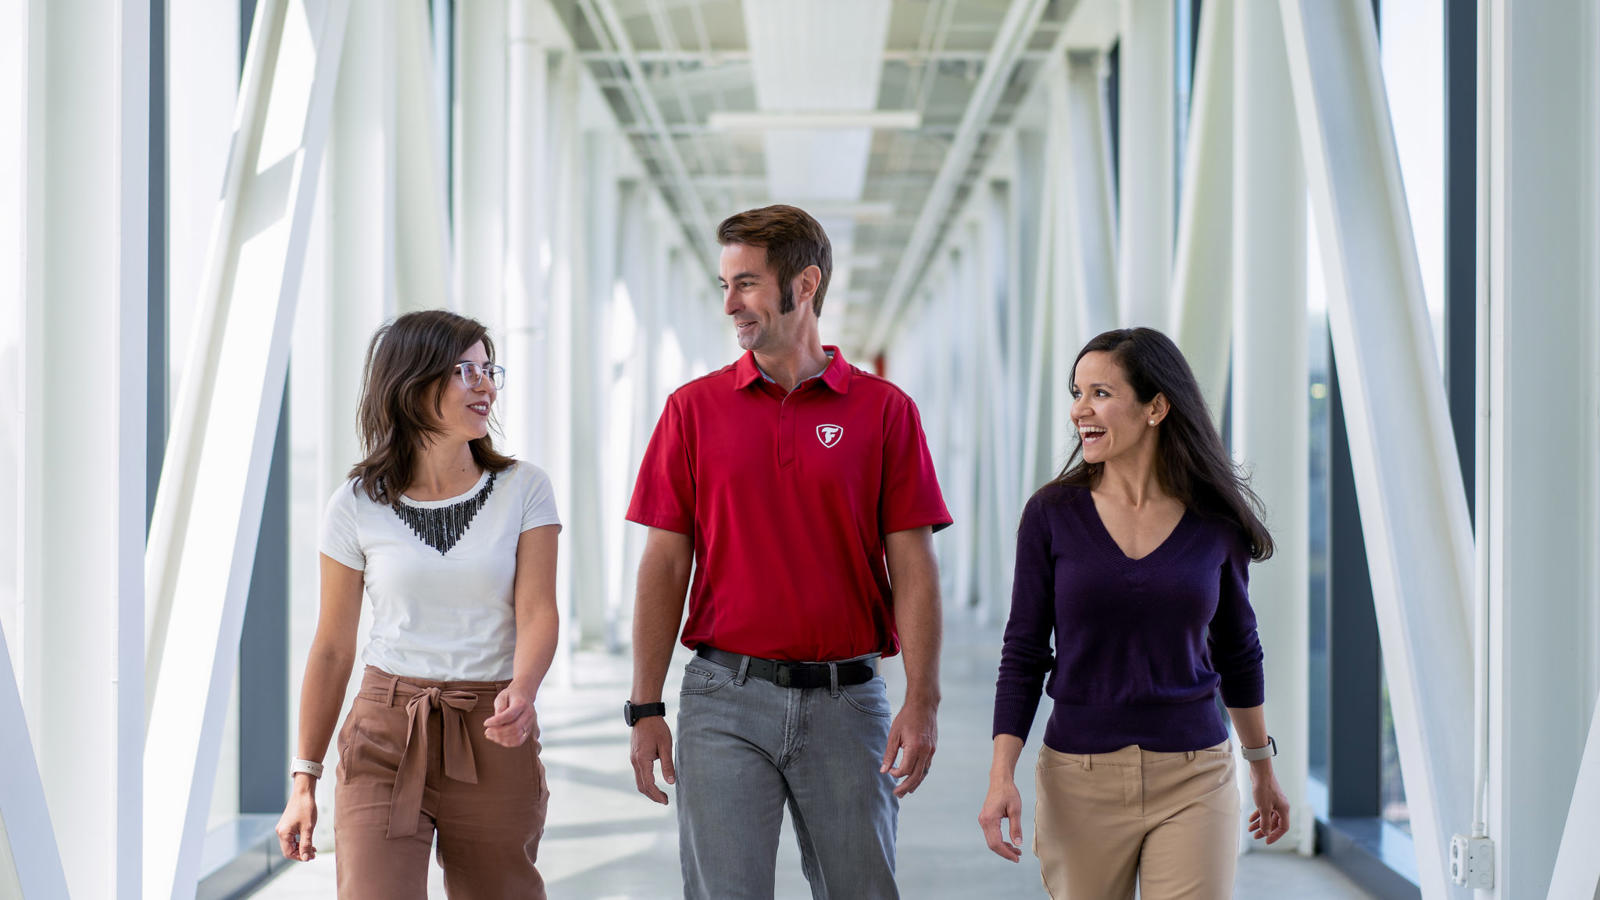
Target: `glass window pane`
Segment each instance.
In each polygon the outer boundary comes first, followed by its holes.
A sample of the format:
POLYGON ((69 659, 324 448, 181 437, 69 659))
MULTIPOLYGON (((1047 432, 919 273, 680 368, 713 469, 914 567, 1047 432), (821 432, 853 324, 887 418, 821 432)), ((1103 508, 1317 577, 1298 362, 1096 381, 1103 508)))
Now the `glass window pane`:
POLYGON ((1393 717, 1385 673, 1383 684, 1381 703, 1382 725, 1381 813, 1384 820, 1399 827, 1410 834, 1410 819, 1399 758, 1393 717))

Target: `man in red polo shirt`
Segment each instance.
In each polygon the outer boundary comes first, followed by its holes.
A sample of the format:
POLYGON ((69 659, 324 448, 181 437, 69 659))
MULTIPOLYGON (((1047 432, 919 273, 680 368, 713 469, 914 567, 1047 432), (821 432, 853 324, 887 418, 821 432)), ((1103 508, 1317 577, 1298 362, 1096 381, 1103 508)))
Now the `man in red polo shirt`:
POLYGON ((746 353, 735 363, 685 385, 670 396, 646 451, 627 518, 650 528, 640 567, 634 625, 634 680, 625 716, 633 727, 632 760, 639 792, 665 805, 654 764, 676 788, 685 895, 690 898, 771 898, 782 808, 790 810, 814 897, 895 898, 894 849, 898 802, 925 778, 935 747, 941 614, 931 533, 949 524, 914 402, 891 383, 850 365, 836 348, 822 345, 817 324, 831 271, 831 247, 820 224, 796 207, 773 206, 732 216, 718 227, 724 308, 746 353), (687 591, 689 610, 681 641, 697 652, 683 672, 676 757, 660 699, 687 591), (894 720, 876 660, 903 651, 907 685, 905 701, 894 720))

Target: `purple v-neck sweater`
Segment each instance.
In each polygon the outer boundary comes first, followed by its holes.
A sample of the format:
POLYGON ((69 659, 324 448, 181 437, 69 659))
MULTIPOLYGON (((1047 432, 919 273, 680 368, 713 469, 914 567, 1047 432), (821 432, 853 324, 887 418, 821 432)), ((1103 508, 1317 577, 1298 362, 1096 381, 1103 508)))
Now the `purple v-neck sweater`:
POLYGON ((1025 506, 1019 528, 1011 613, 1005 632, 996 695, 993 732, 1027 738, 1043 688, 1055 702, 1043 739, 1054 751, 1072 753, 1105 753, 1133 744, 1159 753, 1198 750, 1222 742, 1228 733, 1213 699, 1219 689, 1226 706, 1249 708, 1263 703, 1262 653, 1247 592, 1249 548, 1238 528, 1189 509, 1164 543, 1139 561, 1127 558, 1104 527, 1087 489, 1053 484, 1038 491, 1025 506))

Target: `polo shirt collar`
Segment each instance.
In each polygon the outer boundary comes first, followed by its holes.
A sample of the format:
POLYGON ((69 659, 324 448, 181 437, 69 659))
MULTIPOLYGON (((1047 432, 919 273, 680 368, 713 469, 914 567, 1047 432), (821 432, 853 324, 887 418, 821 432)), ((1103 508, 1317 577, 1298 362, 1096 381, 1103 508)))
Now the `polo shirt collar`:
MULTIPOLYGON (((824 384, 837 393, 842 394, 847 393, 852 369, 837 346, 824 345, 824 352, 831 354, 831 360, 820 376, 824 384)), ((763 380, 763 374, 755 361, 753 351, 747 351, 735 364, 734 388, 739 391, 763 380)))

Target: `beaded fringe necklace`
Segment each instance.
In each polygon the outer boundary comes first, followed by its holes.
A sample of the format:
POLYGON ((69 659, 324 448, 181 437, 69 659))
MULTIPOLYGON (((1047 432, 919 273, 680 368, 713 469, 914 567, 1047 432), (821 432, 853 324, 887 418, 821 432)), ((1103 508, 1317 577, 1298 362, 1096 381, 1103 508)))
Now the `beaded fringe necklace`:
POLYGON ((424 542, 444 555, 459 541, 477 513, 484 505, 492 492, 497 474, 491 472, 483 488, 474 497, 443 507, 414 507, 395 501, 393 508, 399 518, 424 542))

